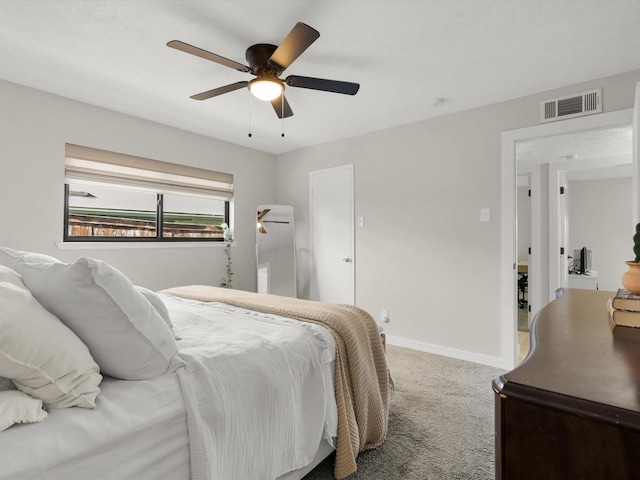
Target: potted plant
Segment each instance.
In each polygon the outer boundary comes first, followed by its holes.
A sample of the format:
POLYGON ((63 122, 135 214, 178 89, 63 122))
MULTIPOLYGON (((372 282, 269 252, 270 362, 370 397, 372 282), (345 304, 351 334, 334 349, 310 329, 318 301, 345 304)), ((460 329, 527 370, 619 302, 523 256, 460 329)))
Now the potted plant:
POLYGON ((223 229, 223 236, 225 244, 225 248, 224 249, 226 257, 226 273, 220 286, 224 288, 232 288, 232 276, 233 274, 231 264, 232 266, 231 255, 231 245, 233 241, 233 236, 229 227, 226 223, 222 223, 219 227, 223 229))
POLYGON ((638 223, 633 237, 634 243, 633 250, 635 255, 633 261, 627 261, 625 262, 630 269, 622 275, 622 283, 625 289, 636 294, 640 294, 640 223, 638 223))

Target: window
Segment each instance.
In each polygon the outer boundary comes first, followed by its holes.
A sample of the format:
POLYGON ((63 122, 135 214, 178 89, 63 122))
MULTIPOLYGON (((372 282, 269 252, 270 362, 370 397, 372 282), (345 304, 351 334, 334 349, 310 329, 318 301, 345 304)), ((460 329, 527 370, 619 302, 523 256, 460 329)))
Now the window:
POLYGON ((116 237, 121 238, 139 237, 152 238, 157 237, 157 195, 149 192, 137 192, 93 185, 85 185, 78 183, 70 183, 65 186, 67 202, 66 235, 66 240, 116 237))
POLYGON ((220 223, 228 223, 228 215, 224 214, 228 203, 221 200, 196 198, 173 195, 163 195, 162 238, 215 238, 222 239, 223 232, 220 227, 220 223))
POLYGON ((66 145, 64 241, 223 241, 222 223, 229 224, 229 202, 233 194, 233 177, 228 174, 125 155, 73 145, 66 145))

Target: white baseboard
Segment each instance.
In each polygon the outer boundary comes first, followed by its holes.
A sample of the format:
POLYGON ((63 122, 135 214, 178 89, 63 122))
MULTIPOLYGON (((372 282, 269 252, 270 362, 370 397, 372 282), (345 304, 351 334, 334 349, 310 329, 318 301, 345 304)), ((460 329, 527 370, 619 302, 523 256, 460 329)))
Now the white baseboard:
POLYGON ((386 344, 393 345, 430 353, 441 355, 471 362, 499 368, 504 368, 502 358, 489 356, 441 346, 394 336, 386 335, 386 344))

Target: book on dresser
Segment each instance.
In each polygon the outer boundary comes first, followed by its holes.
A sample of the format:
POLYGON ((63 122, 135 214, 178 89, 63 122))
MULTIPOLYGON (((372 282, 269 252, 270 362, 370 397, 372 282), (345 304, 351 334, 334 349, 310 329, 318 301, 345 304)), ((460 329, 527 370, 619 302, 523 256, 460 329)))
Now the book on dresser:
POLYGON ((612 301, 613 308, 623 310, 631 311, 640 312, 640 295, 632 293, 625 289, 623 288, 617 290, 616 294, 612 301))
POLYGON ((633 327, 640 328, 640 311, 636 311, 620 309, 614 307, 615 298, 608 300, 607 304, 609 315, 609 320, 612 327, 619 326, 633 327))

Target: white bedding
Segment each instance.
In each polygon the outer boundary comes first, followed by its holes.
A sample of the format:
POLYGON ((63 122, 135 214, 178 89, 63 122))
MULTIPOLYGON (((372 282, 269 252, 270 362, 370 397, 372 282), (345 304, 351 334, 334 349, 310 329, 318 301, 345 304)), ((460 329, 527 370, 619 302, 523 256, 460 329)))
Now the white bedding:
POLYGON ((335 348, 330 332, 319 326, 221 304, 207 304, 163 295, 173 321, 181 356, 187 365, 184 369, 149 380, 127 381, 104 377, 94 409, 71 408, 51 410, 47 419, 41 423, 16 425, 0 433, 0 479, 60 480, 64 479, 153 480, 163 479, 272 480, 312 462, 322 439, 332 443, 337 433, 337 416, 333 386, 335 348))
POLYGON ((314 457, 322 439, 330 441, 337 435, 337 414, 333 384, 335 349, 330 333, 321 326, 216 303, 205 303, 163 295, 174 324, 174 331, 179 338, 180 356, 188 366, 178 371, 186 404, 191 449, 192 479, 270 480, 307 465, 314 457))
POLYGON ((10 480, 97 479, 120 480, 156 480, 160 478, 186 480, 190 479, 189 445, 185 410, 176 373, 142 381, 117 380, 107 377, 103 380, 95 409, 71 408, 50 410, 49 415, 42 423, 16 425, 0 433, 0 478, 10 480))

